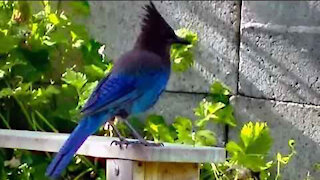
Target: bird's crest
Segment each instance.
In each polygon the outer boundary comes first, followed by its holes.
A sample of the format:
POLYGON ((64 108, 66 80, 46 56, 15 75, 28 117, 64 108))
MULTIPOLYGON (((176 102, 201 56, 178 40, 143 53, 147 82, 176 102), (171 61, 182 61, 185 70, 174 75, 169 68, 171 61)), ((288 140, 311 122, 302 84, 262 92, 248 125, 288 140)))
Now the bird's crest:
POLYGON ((150 0, 150 4, 145 5, 143 8, 144 10, 145 8, 146 13, 143 18, 142 25, 142 32, 145 33, 150 33, 159 31, 159 29, 172 29, 165 20, 160 14, 152 2, 150 0))

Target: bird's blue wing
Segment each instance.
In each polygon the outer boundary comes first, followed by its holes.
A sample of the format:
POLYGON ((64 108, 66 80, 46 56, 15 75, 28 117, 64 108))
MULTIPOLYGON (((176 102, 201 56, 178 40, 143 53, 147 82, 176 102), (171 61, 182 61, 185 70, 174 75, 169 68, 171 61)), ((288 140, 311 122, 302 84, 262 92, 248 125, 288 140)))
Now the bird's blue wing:
POLYGON ((113 76, 111 75, 100 81, 96 88, 91 95, 89 99, 86 103, 81 112, 85 115, 90 115, 105 110, 105 109, 115 107, 115 105, 118 105, 127 101, 135 99, 139 94, 136 89, 135 86, 136 78, 133 76, 123 75, 119 75, 113 76))

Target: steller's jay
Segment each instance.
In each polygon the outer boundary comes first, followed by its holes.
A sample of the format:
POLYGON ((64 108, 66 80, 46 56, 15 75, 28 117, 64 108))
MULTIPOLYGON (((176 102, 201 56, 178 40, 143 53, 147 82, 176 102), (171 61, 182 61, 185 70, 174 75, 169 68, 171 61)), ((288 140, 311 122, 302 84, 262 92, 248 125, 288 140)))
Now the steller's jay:
MULTIPOLYGON (((168 81, 170 73, 170 48, 173 43, 189 44, 189 42, 177 36, 174 31, 163 18, 157 10, 151 1, 149 5, 144 6, 146 13, 144 17, 141 31, 132 50, 124 54, 115 62, 112 70, 109 75, 100 81, 88 100, 82 110, 82 119, 66 141, 47 169, 46 174, 53 178, 57 178, 70 162, 74 155, 89 135, 93 134, 103 124, 117 116, 125 119, 128 115, 140 113, 145 111, 154 105, 157 101, 160 95, 164 90, 168 81)), ((138 136, 139 140, 143 141, 144 139, 138 136)))

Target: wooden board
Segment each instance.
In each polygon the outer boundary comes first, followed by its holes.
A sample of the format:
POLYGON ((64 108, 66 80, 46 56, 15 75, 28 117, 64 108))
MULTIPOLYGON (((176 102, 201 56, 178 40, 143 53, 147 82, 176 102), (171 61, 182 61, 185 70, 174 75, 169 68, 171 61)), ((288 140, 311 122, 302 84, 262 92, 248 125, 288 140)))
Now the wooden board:
MULTIPOLYGON (((224 148, 214 147, 195 147, 188 145, 184 145, 164 143, 164 147, 148 147, 140 145, 129 145, 128 148, 120 149, 117 145, 110 146, 111 142, 118 139, 116 138, 97 136, 90 136, 78 151, 78 154, 96 157, 132 160, 147 162, 174 162, 193 163, 216 162, 221 162, 225 161, 226 154, 224 148)), ((5 148, 15 148, 40 151, 57 152, 67 138, 69 134, 29 131, 0 129, 0 147, 5 148)))

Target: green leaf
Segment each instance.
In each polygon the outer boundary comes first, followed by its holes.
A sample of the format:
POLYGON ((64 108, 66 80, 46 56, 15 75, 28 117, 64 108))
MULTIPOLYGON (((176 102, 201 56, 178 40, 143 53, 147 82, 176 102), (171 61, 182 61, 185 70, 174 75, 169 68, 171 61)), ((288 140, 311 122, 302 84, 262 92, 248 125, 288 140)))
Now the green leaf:
POLYGON ((195 137, 195 145, 198 146, 213 146, 217 144, 217 141, 215 133, 209 130, 200 130, 196 132, 195 137))
POLYGON ((72 69, 71 68, 67 68, 66 72, 62 75, 62 80, 68 84, 74 86, 80 93, 81 88, 87 83, 87 79, 85 74, 83 74, 80 72, 76 72, 72 69))
POLYGON ((256 154, 266 154, 270 150, 272 143, 272 139, 270 135, 269 129, 266 123, 263 123, 259 122, 255 123, 249 122, 248 124, 244 125, 244 126, 241 131, 240 136, 240 137, 245 148, 247 153, 256 154))
POLYGON ((46 49, 42 49, 35 51, 31 51, 27 49, 19 49, 22 53, 25 59, 40 73, 48 71, 50 67, 49 54, 48 50, 46 49))
POLYGON ((63 84, 60 89, 60 93, 56 98, 55 100, 56 108, 52 114, 53 118, 65 119, 64 120, 64 122, 68 121, 71 119, 73 120, 77 118, 72 116, 71 117, 70 110, 76 109, 78 105, 78 95, 76 90, 73 86, 65 84, 63 84))
POLYGON ((190 68, 193 65, 194 61, 194 55, 193 51, 194 47, 196 44, 198 39, 196 34, 184 28, 176 31, 176 33, 178 36, 183 38, 187 40, 192 43, 190 45, 174 44, 172 45, 171 50, 171 58, 173 62, 172 67, 173 71, 176 72, 183 72, 190 68))
POLYGON ((230 95, 231 90, 226 86, 222 83, 218 81, 216 81, 211 85, 210 90, 210 91, 212 94, 219 95, 230 95))
POLYGON ((164 118, 162 116, 156 115, 149 115, 146 120, 146 124, 145 131, 146 131, 152 135, 153 139, 157 142, 161 141, 164 142, 174 142, 174 139, 171 134, 171 130, 165 122, 164 118))
POLYGON ((194 140, 192 138, 192 121, 190 119, 183 117, 180 116, 176 117, 174 122, 173 125, 173 126, 176 130, 178 139, 177 138, 177 142, 184 144, 194 144, 194 140))
POLYGON ((233 114, 233 108, 230 104, 225 107, 221 109, 220 109, 215 113, 216 117, 215 119, 214 117, 214 121, 218 123, 226 124, 231 126, 234 127, 236 126, 236 121, 233 114))
POLYGON ((83 107, 85 103, 91 94, 93 90, 94 90, 98 83, 98 81, 93 81, 95 82, 86 83, 86 84, 81 90, 81 92, 79 96, 78 108, 83 107))
POLYGON ((60 92, 59 89, 54 86, 50 85, 46 88, 39 88, 36 90, 32 91, 33 97, 31 103, 32 106, 35 106, 49 103, 52 100, 50 99, 53 95, 61 93, 60 92))
POLYGON ((13 36, 7 35, 9 36, 6 36, 1 33, 0 34, 0 54, 8 53, 9 52, 13 49, 17 47, 18 47, 19 39, 19 38, 13 36))
POLYGON ((104 46, 100 43, 92 39, 89 42, 85 43, 85 45, 81 47, 81 50, 83 54, 83 58, 86 65, 93 64, 102 69, 105 70, 109 67, 107 66, 111 63, 105 61, 103 57, 99 52, 99 49, 104 46))
POLYGON ((88 33, 85 26, 83 25, 73 24, 69 26, 70 32, 72 35, 72 41, 78 40, 80 39, 86 41, 86 42, 90 40, 89 39, 88 33))
POLYGON ((4 27, 8 25, 8 23, 11 19, 13 11, 13 7, 15 3, 16 2, 11 1, 11 2, 0 1, 0 2, 2 5, 0 9, 0 27, 4 27))
POLYGON ((270 178, 271 174, 269 171, 265 170, 261 171, 259 176, 260 178, 260 180, 268 180, 270 178))
POLYGON ((243 154, 245 153, 243 147, 242 147, 235 142, 233 141, 229 141, 226 146, 226 150, 230 153, 231 153, 232 156, 235 156, 239 154, 243 154))
POLYGON ((87 76, 88 76, 88 80, 91 81, 99 80, 103 78, 104 76, 105 78, 105 74, 103 70, 99 67, 93 64, 90 65, 86 65, 84 68, 84 71, 87 76))
POLYGON ((196 122, 196 126, 203 128, 207 125, 208 121, 215 121, 218 117, 216 114, 217 111, 222 108, 225 107, 225 104, 220 102, 212 102, 208 101, 205 99, 202 100, 204 101, 201 101, 198 107, 194 109, 195 113, 195 115, 199 118, 196 122))
POLYGON ((245 124, 241 130, 240 135, 240 142, 238 143, 231 141, 226 145, 226 149, 231 155, 231 162, 238 165, 241 165, 252 170, 252 171, 257 172, 268 169, 272 166, 272 162, 266 162, 266 156, 271 147, 272 141, 267 124, 258 122, 256 123, 248 122, 250 123, 245 124))
POLYGON ((65 43, 67 44, 71 42, 71 35, 69 30, 65 28, 57 28, 56 30, 49 34, 50 38, 50 41, 56 43, 65 43))
POLYGON ((55 25, 59 24, 60 21, 58 16, 56 14, 52 13, 48 15, 48 18, 49 22, 53 23, 55 25))
POLYGON ((212 101, 217 102, 221 102, 227 105, 230 103, 229 100, 229 99, 231 96, 231 90, 225 85, 221 82, 216 80, 210 87, 210 92, 209 96, 212 101))

